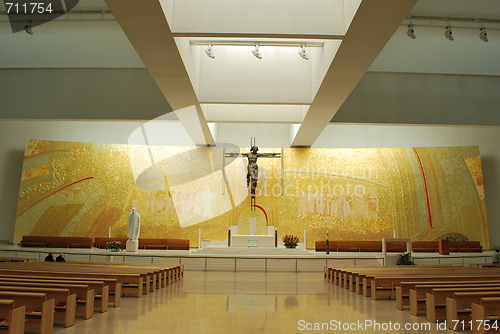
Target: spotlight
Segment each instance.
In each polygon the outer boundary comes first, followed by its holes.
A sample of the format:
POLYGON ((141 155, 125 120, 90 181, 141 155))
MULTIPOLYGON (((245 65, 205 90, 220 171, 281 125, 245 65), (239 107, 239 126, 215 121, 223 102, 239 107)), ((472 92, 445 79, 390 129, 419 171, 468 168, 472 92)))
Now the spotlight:
POLYGON ((486 29, 483 27, 481 27, 480 30, 479 34, 479 38, 484 42, 488 42, 489 41, 487 35, 486 29))
POLYGON ((215 55, 212 49, 212 45, 208 45, 207 49, 205 51, 206 54, 209 58, 214 59, 215 57, 215 55))
POLYGON ((414 28, 413 24, 410 23, 408 26, 407 32, 407 36, 412 39, 416 39, 416 36, 414 32, 414 28))
POLYGON ((262 55, 259 50, 259 44, 257 44, 256 43, 255 48, 252 52, 253 55, 258 59, 262 59, 262 55))
POLYGON ((305 47, 306 49, 305 45, 301 45, 301 50, 299 52, 300 57, 306 60, 309 60, 309 57, 307 53, 305 47))
POLYGON ((451 41, 455 40, 454 39, 452 32, 451 26, 447 25, 445 28, 445 32, 444 34, 446 38, 447 39, 451 41))
POLYGON ((33 35, 32 25, 32 21, 31 20, 27 20, 24 29, 28 34, 33 35))

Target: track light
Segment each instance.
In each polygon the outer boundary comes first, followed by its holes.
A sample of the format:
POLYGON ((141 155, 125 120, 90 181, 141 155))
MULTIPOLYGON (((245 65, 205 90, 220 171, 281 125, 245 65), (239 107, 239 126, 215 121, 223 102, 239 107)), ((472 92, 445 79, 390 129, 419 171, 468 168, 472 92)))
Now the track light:
POLYGON ((206 54, 209 58, 214 59, 215 59, 215 55, 212 49, 212 45, 208 45, 207 49, 205 51, 206 54))
POLYGON ((259 50, 259 44, 257 44, 256 43, 255 48, 252 52, 253 55, 258 59, 262 59, 262 55, 259 50))
POLYGON ((451 41, 455 40, 454 39, 452 32, 451 26, 447 25, 445 28, 445 32, 444 34, 446 38, 447 39, 451 41))
POLYGON ((488 42, 489 41, 487 35, 486 29, 483 27, 481 27, 480 30, 479 34, 479 38, 484 42, 488 42))
POLYGON ((32 25, 32 21, 31 20, 27 20, 24 29, 28 34, 33 35, 32 25))
POLYGON ((408 26, 407 32, 407 36, 412 39, 416 39, 416 36, 414 32, 414 27, 412 23, 411 22, 408 26))
POLYGON ((309 60, 309 57, 306 51, 306 49, 305 45, 301 45, 301 50, 299 52, 300 57, 306 60, 309 60))

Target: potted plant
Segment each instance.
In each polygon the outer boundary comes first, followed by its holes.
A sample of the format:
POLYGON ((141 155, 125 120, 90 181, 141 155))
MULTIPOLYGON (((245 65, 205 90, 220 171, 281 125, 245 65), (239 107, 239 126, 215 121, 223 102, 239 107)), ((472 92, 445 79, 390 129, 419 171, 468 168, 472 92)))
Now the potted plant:
POLYGON ((397 265, 414 265, 410 252, 407 253, 399 254, 398 253, 399 257, 397 263, 397 265))
POLYGON ((120 251, 124 249, 124 246, 122 242, 120 241, 110 241, 112 242, 108 242, 106 246, 106 250, 116 251, 120 251))
POLYGON ((299 238, 293 235, 285 235, 285 236, 283 239, 284 244, 286 248, 296 248, 298 244, 299 240, 299 238))

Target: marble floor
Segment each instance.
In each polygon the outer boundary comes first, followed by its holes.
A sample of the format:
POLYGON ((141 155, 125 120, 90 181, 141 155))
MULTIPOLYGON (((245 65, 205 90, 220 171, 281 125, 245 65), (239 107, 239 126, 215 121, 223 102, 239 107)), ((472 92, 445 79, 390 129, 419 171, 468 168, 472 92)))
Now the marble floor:
POLYGON ((423 316, 417 317, 411 316, 408 311, 397 311, 393 300, 374 301, 325 282, 321 273, 287 273, 203 272, 187 271, 183 281, 172 285, 140 298, 124 298, 119 308, 111 308, 107 313, 95 314, 93 318, 88 320, 78 319, 75 325, 69 328, 55 327, 54 334, 166 333, 195 334, 212 333, 216 334, 233 333, 357 333, 457 333, 446 329, 443 323, 437 326, 426 321, 423 316))

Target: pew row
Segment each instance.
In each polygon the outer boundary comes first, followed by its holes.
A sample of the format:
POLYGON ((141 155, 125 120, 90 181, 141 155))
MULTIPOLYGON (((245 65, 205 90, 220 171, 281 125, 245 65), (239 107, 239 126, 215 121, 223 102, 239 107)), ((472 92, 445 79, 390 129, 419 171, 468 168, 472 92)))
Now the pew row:
POLYGON ((70 293, 69 289, 59 288, 44 288, 40 287, 0 285, 0 292, 26 292, 45 293, 48 299, 54 299, 54 317, 53 321, 62 322, 64 327, 69 327, 75 325, 76 309, 76 295, 70 293))
POLYGON ((496 333, 500 331, 500 297, 482 297, 479 303, 471 303, 472 322, 473 326, 472 331, 473 334, 483 334, 496 333))
POLYGON ((16 307, 14 300, 0 299, 0 332, 5 332, 8 334, 23 334, 24 332, 25 310, 25 306, 16 307))
POLYGON ((446 298, 450 297, 453 298, 454 294, 460 292, 464 292, 498 293, 498 296, 500 296, 500 288, 491 287, 487 288, 443 288, 433 289, 431 293, 426 293, 426 298, 425 302, 426 306, 426 319, 431 322, 435 322, 446 317, 446 298))
MULTIPOLYGON (((465 324, 470 324, 472 328, 477 327, 479 324, 472 321, 472 303, 480 303, 483 297, 493 297, 500 298, 500 291, 479 291, 477 292, 455 292, 452 298, 446 298, 446 312, 447 326, 449 329, 456 330, 456 324, 464 324, 466 328, 465 324)), ((467 329, 461 327, 458 329, 467 329)))
POLYGON ((7 299, 14 300, 16 306, 25 306, 25 312, 24 316, 25 320, 25 330, 33 330, 37 331, 41 334, 50 334, 53 332, 54 312, 55 306, 54 299, 48 299, 46 293, 26 292, 0 291, 0 299, 7 299))

